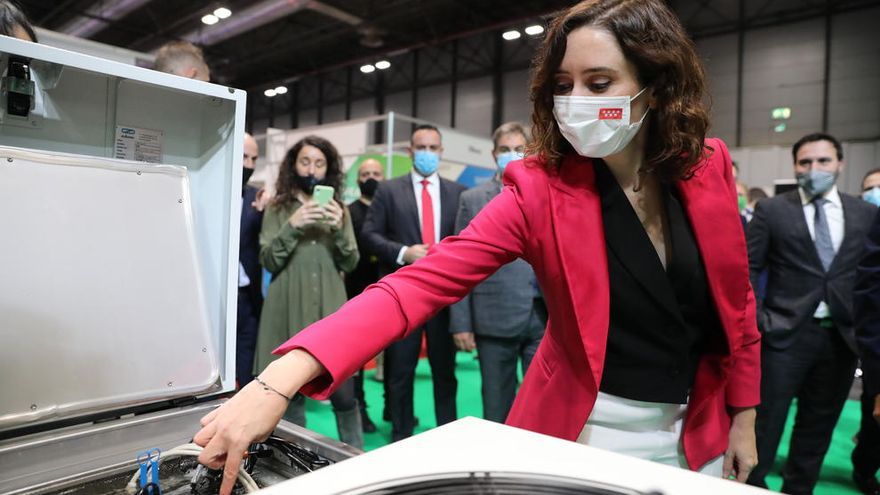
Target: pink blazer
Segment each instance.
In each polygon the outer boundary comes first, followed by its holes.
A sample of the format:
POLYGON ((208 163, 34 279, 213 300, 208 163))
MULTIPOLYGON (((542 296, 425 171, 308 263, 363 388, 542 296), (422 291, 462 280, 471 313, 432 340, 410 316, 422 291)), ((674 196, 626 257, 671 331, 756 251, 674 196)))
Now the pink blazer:
MULTIPOLYGON (((442 308, 455 302, 501 266, 519 257, 532 264, 544 294, 550 316, 547 330, 506 422, 510 425, 574 441, 589 417, 601 382, 609 322, 609 283, 601 206, 590 159, 569 154, 558 171, 548 171, 538 156, 509 164, 504 175, 504 191, 489 203, 460 235, 448 238, 433 247, 427 257, 381 280, 332 315, 306 328, 274 351, 277 355, 302 347, 320 361, 328 372, 305 386, 301 392, 322 399, 386 346, 417 328, 442 308)), ((684 424, 683 449, 690 467, 697 469, 726 450, 731 419, 727 408, 756 406, 759 402, 760 362, 760 336, 756 326, 754 295, 750 286, 745 240, 737 204, 730 156, 722 140, 708 139, 706 144, 714 150, 699 165, 693 177, 677 184, 703 260, 711 293, 727 342, 725 354, 704 354, 700 361, 684 424)))

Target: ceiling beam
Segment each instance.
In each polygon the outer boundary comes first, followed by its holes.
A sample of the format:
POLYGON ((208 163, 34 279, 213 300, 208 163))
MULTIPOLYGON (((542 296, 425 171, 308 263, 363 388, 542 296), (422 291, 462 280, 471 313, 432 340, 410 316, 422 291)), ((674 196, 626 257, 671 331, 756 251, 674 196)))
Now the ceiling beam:
POLYGON ((111 2, 101 0, 97 2, 90 8, 78 16, 65 23, 56 30, 62 33, 83 38, 89 38, 103 30, 114 21, 121 19, 130 13, 151 2, 153 0, 119 0, 111 2))

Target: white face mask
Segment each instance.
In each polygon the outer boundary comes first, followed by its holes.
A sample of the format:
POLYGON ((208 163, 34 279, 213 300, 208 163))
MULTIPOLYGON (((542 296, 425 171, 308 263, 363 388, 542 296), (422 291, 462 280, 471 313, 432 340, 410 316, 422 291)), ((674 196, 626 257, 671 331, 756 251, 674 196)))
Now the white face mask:
POLYGON ((634 96, 604 97, 582 96, 554 96, 554 114, 562 134, 580 155, 592 158, 602 158, 622 151, 631 141, 638 132, 649 109, 646 110, 641 120, 635 123, 630 123, 631 103, 647 89, 645 88, 634 96))

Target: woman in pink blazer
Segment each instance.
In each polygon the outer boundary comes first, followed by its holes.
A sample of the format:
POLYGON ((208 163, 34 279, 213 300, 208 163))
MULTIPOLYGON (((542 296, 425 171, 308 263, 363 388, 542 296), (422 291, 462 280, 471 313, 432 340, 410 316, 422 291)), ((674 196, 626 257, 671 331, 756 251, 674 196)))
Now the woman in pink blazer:
POLYGON ((387 277, 329 317, 305 329, 275 351, 283 356, 225 405, 206 416, 194 441, 206 447, 199 460, 215 469, 225 465, 227 480, 220 493, 228 493, 247 443, 268 435, 286 409, 286 398, 297 391, 323 399, 372 356, 460 298, 499 267, 519 257, 533 265, 548 306, 549 327, 507 421, 509 425, 718 475, 744 481, 755 464, 754 407, 759 403, 759 338, 730 156, 721 140, 704 138, 709 123, 703 100, 704 72, 693 47, 676 18, 661 0, 586 0, 553 20, 534 66, 531 96, 534 103, 532 156, 506 167, 503 192, 485 207, 462 233, 435 246, 426 258, 387 277))

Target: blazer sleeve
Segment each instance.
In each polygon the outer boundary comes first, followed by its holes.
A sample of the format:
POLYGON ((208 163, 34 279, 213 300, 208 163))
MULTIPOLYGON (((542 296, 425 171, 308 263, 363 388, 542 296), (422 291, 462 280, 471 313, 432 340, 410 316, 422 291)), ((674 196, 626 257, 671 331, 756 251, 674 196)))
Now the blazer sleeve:
POLYGON ((870 396, 875 396, 880 393, 880 212, 875 218, 867 237, 864 256, 858 266, 856 283, 853 294, 855 321, 855 333, 863 369, 866 392, 870 396))
MULTIPOLYGON (((471 296, 469 292, 464 298, 450 307, 450 320, 449 329, 451 333, 470 332, 474 331, 472 320, 471 303, 471 296)), ((474 217, 474 210, 469 203, 470 194, 461 194, 459 202, 459 206, 456 218, 454 232, 456 235, 463 231, 474 217)))
POLYGON ((391 187, 390 182, 381 182, 378 187, 370 206, 361 234, 361 238, 366 251, 376 254, 383 264, 396 267, 398 255, 404 244, 388 239, 387 234, 390 229, 390 223, 395 213, 392 211, 393 205, 391 187))
MULTIPOLYGON (((761 336, 757 326, 755 297, 749 278, 749 262, 747 250, 740 247, 734 255, 739 257, 741 261, 743 282, 746 287, 744 306, 745 310, 741 316, 741 332, 738 339, 734 339, 734 348, 730 349, 732 362, 726 392, 726 402, 729 407, 742 408, 757 406, 760 402, 761 359, 761 336)), ((716 147, 722 158, 722 174, 727 184, 731 202, 735 204, 737 195, 735 180, 732 174, 732 161, 725 145, 720 140, 716 140, 716 147)), ((741 246, 745 246, 745 238, 743 237, 741 246)), ((740 235, 744 235, 740 230, 740 235)))
POLYGON ((308 327, 276 349, 274 354, 283 354, 298 348, 306 350, 322 364, 327 372, 302 388, 301 393, 318 398, 326 398, 364 363, 394 341, 405 337, 445 307, 457 301, 501 266, 524 255, 528 229, 521 196, 514 187, 508 187, 485 207, 460 235, 448 237, 433 247, 426 257, 387 276, 350 301, 334 314, 308 327))

